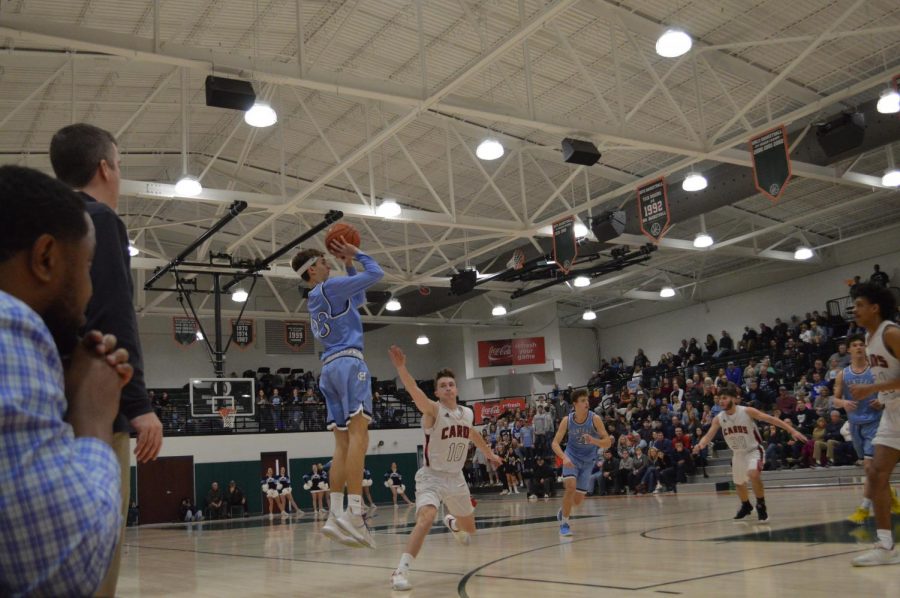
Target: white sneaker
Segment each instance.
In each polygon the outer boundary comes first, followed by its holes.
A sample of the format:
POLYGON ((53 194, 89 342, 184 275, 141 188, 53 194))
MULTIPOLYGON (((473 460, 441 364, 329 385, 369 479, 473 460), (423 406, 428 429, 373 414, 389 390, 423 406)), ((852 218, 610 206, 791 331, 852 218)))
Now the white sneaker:
POLYGON ((508 495, 510 492, 507 490, 505 489, 500 492, 500 495, 508 495))
POLYGON ((336 523, 345 534, 350 536, 360 544, 371 549, 375 549, 376 544, 362 515, 354 514, 347 510, 341 517, 337 518, 336 523))
POLYGON ((538 500, 538 497, 534 494, 528 496, 528 500, 533 502, 538 500))
POLYGON ((443 524, 448 528, 456 541, 461 545, 465 546, 469 545, 470 538, 470 534, 463 530, 454 530, 451 525, 450 522, 451 519, 455 519, 453 516, 448 514, 443 519, 443 524))
POLYGON ((361 547, 361 543, 356 540, 351 536, 343 531, 337 523, 338 518, 332 515, 331 514, 322 529, 322 533, 328 538, 343 545, 351 547, 361 547))
POLYGON ((519 491, 518 486, 514 486, 513 491, 514 494, 519 494, 519 491))
POLYGON ((874 548, 852 559, 851 564, 857 567, 887 565, 896 564, 900 564, 900 552, 895 548, 891 550, 885 549, 879 543, 874 548))
POLYGON ((282 511, 281 516, 284 520, 284 518, 288 518, 290 516, 288 512, 286 511, 282 511))
POLYGON ((663 489, 661 484, 658 484, 656 488, 654 489, 652 493, 655 494, 659 494, 662 490, 663 489))
POLYGON ((408 579, 406 574, 396 569, 391 576, 391 588, 395 591, 406 591, 411 589, 412 587, 408 579))

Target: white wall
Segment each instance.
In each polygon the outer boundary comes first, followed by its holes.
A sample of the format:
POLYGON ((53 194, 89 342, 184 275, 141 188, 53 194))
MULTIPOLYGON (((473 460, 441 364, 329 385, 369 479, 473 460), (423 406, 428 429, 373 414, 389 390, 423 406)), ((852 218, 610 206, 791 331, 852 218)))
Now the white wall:
MULTIPOLYGON (((192 455, 194 464, 258 460, 261 452, 287 451, 289 459, 319 457, 333 454, 334 446, 333 432, 310 432, 306 433, 261 434, 235 434, 224 436, 165 437, 160 457, 192 455)), ((420 427, 415 429, 373 430, 369 431, 369 455, 415 453, 418 445, 424 444, 424 437, 420 427), (380 440, 384 442, 383 446, 378 446, 380 440)), ((136 439, 131 439, 131 464, 136 465, 133 452, 136 439)))
POLYGON ((826 301, 849 294, 845 281, 859 274, 865 281, 871 273, 873 264, 877 262, 896 284, 900 271, 900 254, 890 253, 768 286, 763 286, 744 293, 689 306, 681 309, 616 326, 600 328, 601 355, 606 358, 621 355, 629 366, 638 348, 642 348, 654 364, 663 352, 674 351, 680 346, 681 339, 695 337, 702 344, 707 333, 712 333, 718 342, 722 330, 727 330, 737 344, 743 333, 744 326, 750 325, 758 331, 761 321, 771 325, 777 316, 786 321, 793 315, 801 316, 814 310, 824 311, 826 301))

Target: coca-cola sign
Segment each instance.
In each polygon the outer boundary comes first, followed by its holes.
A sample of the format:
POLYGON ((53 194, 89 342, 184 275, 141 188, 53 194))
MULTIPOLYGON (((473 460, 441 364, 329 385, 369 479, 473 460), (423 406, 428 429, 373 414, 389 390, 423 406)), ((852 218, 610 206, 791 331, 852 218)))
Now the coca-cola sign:
POLYGON ((491 367, 508 367, 513 366, 542 364, 546 361, 543 337, 506 339, 483 341, 478 341, 479 368, 491 367))
POLYGON ((507 411, 515 412, 516 408, 523 410, 526 408, 526 399, 523 397, 508 397, 503 399, 490 401, 477 402, 473 404, 474 412, 474 425, 480 425, 487 421, 498 417, 507 411))

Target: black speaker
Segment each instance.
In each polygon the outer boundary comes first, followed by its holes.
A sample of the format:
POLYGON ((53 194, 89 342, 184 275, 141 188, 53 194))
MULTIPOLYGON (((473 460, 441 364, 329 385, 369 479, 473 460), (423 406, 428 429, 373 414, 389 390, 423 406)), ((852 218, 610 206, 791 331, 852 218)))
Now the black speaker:
POLYGON ((597 163, 601 159, 601 154, 595 145, 589 141, 578 140, 570 138, 565 138, 562 142, 562 151, 565 162, 580 165, 591 166, 597 163))
POLYGON ((476 271, 467 269, 456 274, 451 277, 451 294, 456 295, 463 295, 473 290, 474 288, 477 276, 476 271))
POLYGON ((592 218, 590 224, 591 229, 597 239, 598 242, 607 242, 619 236, 624 232, 626 223, 626 216, 624 211, 606 211, 599 215, 592 218))
POLYGON ((864 114, 858 113, 843 113, 831 121, 818 125, 816 133, 818 141, 823 150, 829 158, 844 153, 861 145, 864 139, 866 126, 864 114))
POLYGON ((206 102, 207 106, 225 108, 244 111, 249 110, 255 103, 256 97, 251 83, 247 81, 223 78, 210 75, 205 79, 206 102))

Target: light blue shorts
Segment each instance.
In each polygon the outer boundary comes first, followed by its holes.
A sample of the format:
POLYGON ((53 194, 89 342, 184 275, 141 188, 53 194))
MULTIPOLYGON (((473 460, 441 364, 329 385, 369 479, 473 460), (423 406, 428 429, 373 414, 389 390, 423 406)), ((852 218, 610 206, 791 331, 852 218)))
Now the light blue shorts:
POLYGON ((858 424, 851 422, 850 427, 851 436, 854 449, 859 459, 872 458, 874 453, 873 441, 878 431, 880 421, 861 423, 858 424))
POLYGON ((576 482, 576 491, 587 494, 592 489, 591 476, 593 469, 593 462, 583 463, 578 461, 567 455, 575 467, 571 468, 563 466, 562 471, 563 478, 575 478, 576 482))
POLYGON ((319 383, 320 390, 325 398, 327 413, 326 426, 328 430, 346 430, 350 419, 360 413, 368 420, 372 420, 372 404, 371 383, 366 363, 362 360, 352 356, 347 356, 334 359, 323 366, 319 383))

